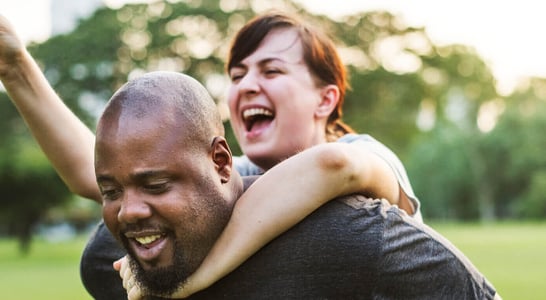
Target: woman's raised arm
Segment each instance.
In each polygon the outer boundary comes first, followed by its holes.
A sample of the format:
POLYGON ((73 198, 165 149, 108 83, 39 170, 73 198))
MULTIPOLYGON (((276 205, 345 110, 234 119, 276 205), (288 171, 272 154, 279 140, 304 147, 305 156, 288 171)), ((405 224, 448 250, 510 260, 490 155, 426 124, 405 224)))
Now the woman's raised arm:
POLYGON ((54 91, 38 66, 18 37, 12 26, 6 18, 0 15, 0 78, 9 96, 42 149, 62 179, 72 192, 100 203, 101 198, 94 174, 94 136, 90 129, 69 109, 54 91))

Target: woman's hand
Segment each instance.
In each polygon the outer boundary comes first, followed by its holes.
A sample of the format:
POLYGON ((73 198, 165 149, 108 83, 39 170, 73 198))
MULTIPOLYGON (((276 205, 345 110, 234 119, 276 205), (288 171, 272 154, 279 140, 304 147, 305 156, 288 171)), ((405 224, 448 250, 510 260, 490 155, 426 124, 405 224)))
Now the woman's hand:
POLYGON ((143 299, 142 291, 131 270, 128 257, 125 256, 120 259, 114 262, 113 266, 116 271, 118 271, 123 282, 123 286, 126 290, 128 295, 128 300, 139 300, 143 299))
MULTIPOLYGON (((114 269, 119 272, 121 279, 122 277, 123 286, 126 290, 128 295, 128 300, 140 300, 144 299, 144 295, 141 289, 139 284, 131 270, 128 256, 124 256, 118 260, 113 263, 114 269)), ((179 286, 176 292, 170 295, 156 295, 164 298, 173 299, 180 299, 185 298, 198 291, 197 289, 191 288, 192 284, 192 276, 190 276, 186 282, 179 286)))
POLYGON ((10 70, 24 51, 24 47, 17 35, 11 24, 4 16, 0 15, 0 77, 3 77, 8 74, 10 70))

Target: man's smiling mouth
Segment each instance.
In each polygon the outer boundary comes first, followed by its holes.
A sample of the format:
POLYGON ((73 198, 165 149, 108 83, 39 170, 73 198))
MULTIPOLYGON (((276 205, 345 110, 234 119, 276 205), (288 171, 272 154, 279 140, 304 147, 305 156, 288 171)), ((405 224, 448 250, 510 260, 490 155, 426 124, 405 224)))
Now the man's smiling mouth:
POLYGON ((147 236, 139 237, 135 237, 134 239, 143 246, 146 246, 152 244, 152 243, 160 238, 161 238, 161 234, 156 234, 147 236))

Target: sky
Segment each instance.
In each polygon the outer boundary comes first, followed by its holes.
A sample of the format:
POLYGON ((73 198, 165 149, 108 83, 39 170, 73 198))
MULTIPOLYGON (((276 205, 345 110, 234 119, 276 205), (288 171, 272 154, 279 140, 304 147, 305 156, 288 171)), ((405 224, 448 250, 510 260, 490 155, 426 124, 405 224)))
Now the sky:
MULTIPOLYGON (((483 60, 488 63, 499 83, 499 92, 509 93, 521 77, 530 76, 546 77, 546 58, 542 58, 546 53, 546 38, 541 38, 543 29, 546 28, 546 20, 544 13, 546 6, 542 1, 530 0, 481 1, 469 0, 448 1, 428 0, 348 0, 326 1, 322 0, 295 0, 314 13, 326 14, 335 19, 343 15, 357 12, 382 9, 402 17, 409 26, 424 26, 434 43, 439 45, 459 43, 474 47, 483 60)), ((49 0, 0 0, 0 12, 10 20, 24 41, 42 41, 48 38, 50 30, 49 0)), ((106 0, 108 5, 117 6, 124 2, 135 2, 139 0, 106 0)))

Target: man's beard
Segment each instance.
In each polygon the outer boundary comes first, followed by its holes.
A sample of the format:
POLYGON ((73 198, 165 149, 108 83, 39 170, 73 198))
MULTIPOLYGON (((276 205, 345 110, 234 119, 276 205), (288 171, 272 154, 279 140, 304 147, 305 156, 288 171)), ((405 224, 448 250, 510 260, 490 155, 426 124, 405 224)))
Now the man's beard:
MULTIPOLYGON (((136 280, 139 284, 144 295, 167 296, 177 291, 180 285, 184 284, 193 271, 189 271, 186 263, 182 254, 183 250, 179 245, 178 241, 174 241, 174 246, 175 250, 173 256, 173 264, 169 266, 157 268, 150 270, 143 269, 136 259, 135 255, 129 250, 128 253, 130 257, 129 261, 131 269, 134 275, 136 280)), ((125 249, 131 249, 127 247, 125 249)))

